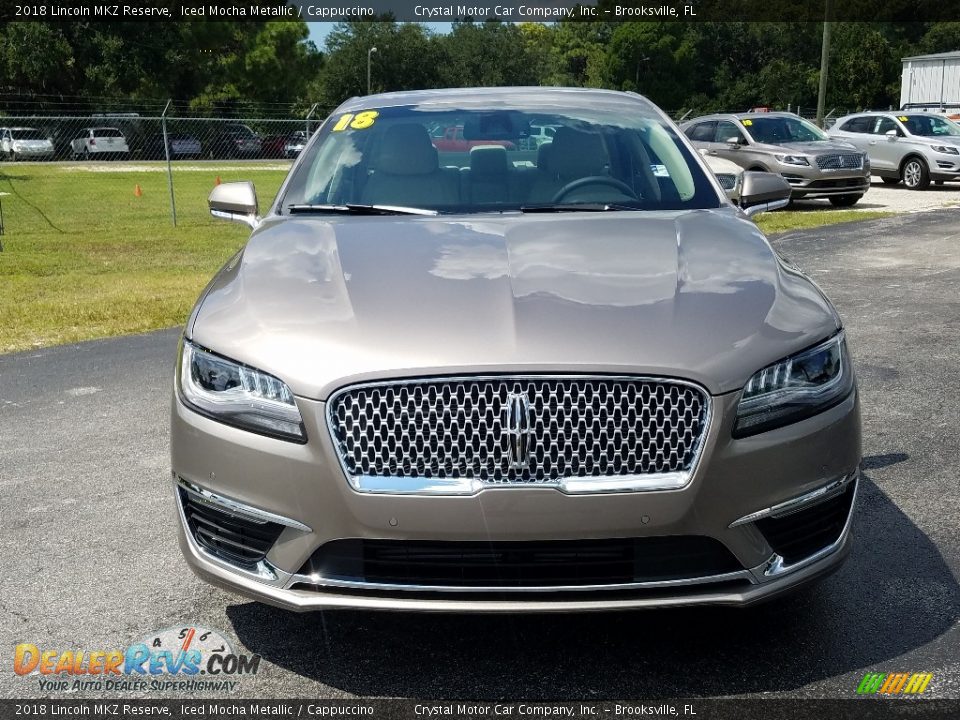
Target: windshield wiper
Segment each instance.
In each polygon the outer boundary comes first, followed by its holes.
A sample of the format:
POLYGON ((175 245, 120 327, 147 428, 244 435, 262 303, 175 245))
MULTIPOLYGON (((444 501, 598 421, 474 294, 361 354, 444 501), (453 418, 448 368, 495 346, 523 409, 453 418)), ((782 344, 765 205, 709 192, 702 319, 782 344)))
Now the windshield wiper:
POLYGON ((618 204, 616 203, 558 203, 554 204, 542 204, 521 206, 520 211, 524 213, 548 213, 571 212, 595 212, 618 211, 636 211, 643 210, 642 207, 618 204))
POLYGON ((342 205, 332 204, 292 204, 287 206, 288 212, 292 214, 325 213, 335 213, 361 215, 408 215, 435 216, 439 214, 436 210, 412 207, 347 203, 342 205))

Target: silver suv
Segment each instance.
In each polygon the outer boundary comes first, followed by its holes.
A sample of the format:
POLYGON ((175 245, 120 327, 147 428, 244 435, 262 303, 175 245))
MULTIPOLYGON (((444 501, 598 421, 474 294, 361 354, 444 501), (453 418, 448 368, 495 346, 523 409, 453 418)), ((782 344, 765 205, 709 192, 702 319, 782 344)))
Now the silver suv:
POLYGON ((847 207, 856 204, 870 187, 870 168, 866 155, 850 144, 832 139, 814 125, 791 113, 764 112, 737 114, 719 114, 697 118, 680 126, 696 148, 734 162, 747 170, 780 173, 792 186, 792 199, 828 198, 833 205, 847 207))
POLYGON ((960 180, 960 126, 936 114, 897 111, 893 112, 863 112, 840 118, 829 132, 831 137, 850 143, 869 154, 872 174, 880 176, 884 183, 895 185, 902 181, 908 189, 921 190, 929 186, 931 179, 939 184, 947 180, 960 180))

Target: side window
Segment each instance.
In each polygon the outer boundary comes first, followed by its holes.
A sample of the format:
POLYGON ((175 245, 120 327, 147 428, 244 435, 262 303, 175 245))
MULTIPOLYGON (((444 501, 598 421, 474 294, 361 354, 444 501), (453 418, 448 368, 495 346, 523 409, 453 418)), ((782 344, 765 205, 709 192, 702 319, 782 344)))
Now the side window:
POLYGON ((897 134, 902 136, 903 134, 898 127, 894 120, 888 117, 878 117, 873 133, 879 135, 883 135, 892 130, 897 131, 897 134))
POLYGON ((874 122, 873 118, 869 116, 859 116, 851 119, 845 122, 839 129, 846 132, 859 133, 871 133, 874 122))
POLYGON ((687 129, 686 133, 690 140, 694 142, 713 142, 717 124, 715 121, 708 121, 693 126, 687 129))
POLYGON ((715 141, 719 143, 726 143, 729 139, 733 138, 737 139, 740 144, 744 144, 744 139, 743 135, 733 122, 725 121, 718 121, 716 130, 715 141))

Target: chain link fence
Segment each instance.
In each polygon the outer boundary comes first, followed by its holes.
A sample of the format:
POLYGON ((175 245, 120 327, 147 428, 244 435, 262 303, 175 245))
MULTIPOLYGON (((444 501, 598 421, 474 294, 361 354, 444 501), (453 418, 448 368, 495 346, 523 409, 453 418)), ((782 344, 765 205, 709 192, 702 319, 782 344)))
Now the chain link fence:
POLYGON ((215 161, 273 161, 285 164, 298 156, 308 139, 324 120, 327 112, 315 106, 301 118, 232 118, 145 116, 135 113, 104 113, 84 115, 60 115, 24 114, 0 117, 0 160, 9 163, 30 162, 73 162, 86 164, 106 162, 124 162, 128 164, 159 161, 165 163, 171 201, 171 220, 176 226, 176 210, 174 187, 175 170, 186 161, 215 165, 215 161))

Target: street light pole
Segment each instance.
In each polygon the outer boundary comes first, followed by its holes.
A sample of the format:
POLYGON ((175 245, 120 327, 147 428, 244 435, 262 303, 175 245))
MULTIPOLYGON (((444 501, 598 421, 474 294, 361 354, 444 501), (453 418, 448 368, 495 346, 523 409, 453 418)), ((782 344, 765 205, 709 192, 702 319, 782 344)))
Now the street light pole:
POLYGON ((371 63, 372 53, 377 52, 376 46, 369 48, 367 55, 367 95, 371 94, 371 63))

